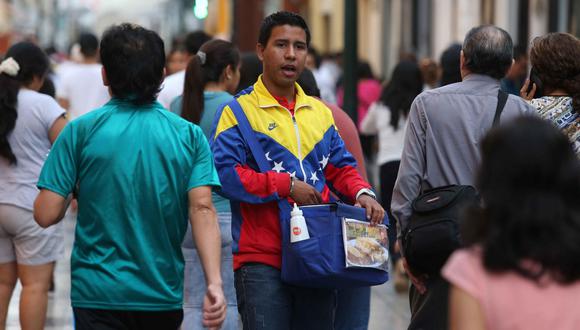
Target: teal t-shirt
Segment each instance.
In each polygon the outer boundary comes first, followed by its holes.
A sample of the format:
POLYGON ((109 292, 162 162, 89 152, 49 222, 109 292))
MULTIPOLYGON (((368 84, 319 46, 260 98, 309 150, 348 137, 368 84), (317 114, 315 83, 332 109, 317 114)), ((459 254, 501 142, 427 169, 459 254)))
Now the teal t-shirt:
POLYGON ((155 311, 180 309, 182 305, 184 264, 181 247, 188 220, 188 191, 197 186, 220 186, 208 142, 200 128, 167 111, 157 102, 143 106, 135 106, 126 101, 113 99, 104 106, 87 114, 68 124, 63 130, 51 150, 40 175, 38 188, 50 190, 66 198, 76 186, 78 190, 78 215, 71 261, 71 298, 73 307, 100 309, 155 311))
MULTIPOLYGON (((222 105, 229 102, 235 98, 232 95, 226 92, 204 91, 204 110, 199 125, 208 139, 209 140, 215 115, 222 105)), ((230 205, 229 200, 214 192, 213 191, 212 200, 217 212, 230 212, 230 205)), ((179 96, 173 100, 170 106, 170 111, 179 115, 181 114, 182 104, 182 96, 179 96)))

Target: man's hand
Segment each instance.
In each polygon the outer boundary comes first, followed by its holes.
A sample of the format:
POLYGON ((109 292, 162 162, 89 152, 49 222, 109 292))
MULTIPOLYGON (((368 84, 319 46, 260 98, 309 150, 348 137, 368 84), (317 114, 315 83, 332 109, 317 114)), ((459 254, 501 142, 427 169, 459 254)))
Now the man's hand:
POLYGON ((405 270, 411 281, 417 290, 420 294, 424 294, 427 290, 426 286, 425 285, 425 281, 427 278, 425 275, 417 276, 413 274, 407 262, 405 257, 401 256, 405 270))
POLYGON ((367 218, 371 223, 373 225, 381 224, 384 218, 385 212, 381 205, 372 197, 364 193, 359 196, 355 205, 366 209, 366 214, 367 218))
POLYGON ((298 179, 294 179, 294 185, 291 192, 290 197, 299 205, 320 204, 323 202, 321 194, 312 186, 298 179))
POLYGON ((207 288, 206 294, 204 298, 203 309, 203 322, 204 327, 211 329, 219 329, 224 321, 226 316, 227 306, 222 286, 214 284, 210 284, 207 288))

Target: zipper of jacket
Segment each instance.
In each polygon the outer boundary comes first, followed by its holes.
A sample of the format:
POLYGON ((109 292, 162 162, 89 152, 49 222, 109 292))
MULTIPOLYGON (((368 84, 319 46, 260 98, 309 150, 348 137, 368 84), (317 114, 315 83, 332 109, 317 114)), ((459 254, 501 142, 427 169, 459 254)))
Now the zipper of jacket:
MULTIPOLYGON (((307 177, 304 168, 302 160, 301 145, 300 135, 299 130, 296 119, 295 120, 295 115, 286 108, 284 107, 288 112, 291 115, 293 123, 295 130, 296 138, 297 140, 298 154, 300 166, 303 176, 304 180, 302 181, 307 182, 307 177)), ((297 109, 293 110, 296 112, 297 109)))

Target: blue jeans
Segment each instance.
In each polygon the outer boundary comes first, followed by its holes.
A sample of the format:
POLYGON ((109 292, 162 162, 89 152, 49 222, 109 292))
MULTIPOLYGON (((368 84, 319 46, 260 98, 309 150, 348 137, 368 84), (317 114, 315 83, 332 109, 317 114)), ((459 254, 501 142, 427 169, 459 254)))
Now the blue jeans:
POLYGON ((336 298, 334 290, 305 288, 292 286, 282 282, 279 270, 266 264, 250 263, 235 271, 235 284, 238 301, 238 309, 242 318, 244 330, 269 329, 281 330, 298 329, 314 329, 318 330, 333 329, 333 322, 336 298))
POLYGON ((337 304, 335 320, 335 330, 367 330, 370 316, 370 299, 371 287, 359 287, 357 288, 337 289, 337 304))
MULTIPOLYGON (((183 306, 184 316, 182 325, 182 329, 186 330, 203 328, 202 323, 202 318, 203 302, 206 291, 206 285, 204 273, 198 253, 192 238, 191 228, 188 225, 188 230, 182 245, 182 251, 185 259, 184 282, 184 301, 183 306)), ((238 317, 236 296, 234 286, 233 258, 232 253, 231 218, 231 213, 223 213, 218 213, 218 219, 220 226, 222 246, 221 257, 221 273, 223 284, 224 293, 228 304, 227 309, 226 317, 221 329, 228 330, 238 330, 238 317)))

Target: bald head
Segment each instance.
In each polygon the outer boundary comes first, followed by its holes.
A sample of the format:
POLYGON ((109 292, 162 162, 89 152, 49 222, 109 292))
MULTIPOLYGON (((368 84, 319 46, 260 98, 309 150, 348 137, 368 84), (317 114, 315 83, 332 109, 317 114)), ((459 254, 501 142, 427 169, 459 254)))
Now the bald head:
POLYGON ((464 59, 464 65, 470 72, 487 75, 497 79, 503 78, 511 66, 513 58, 513 43, 509 34, 504 30, 492 25, 485 25, 473 28, 467 33, 462 47, 464 59))

